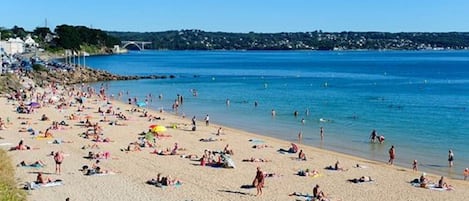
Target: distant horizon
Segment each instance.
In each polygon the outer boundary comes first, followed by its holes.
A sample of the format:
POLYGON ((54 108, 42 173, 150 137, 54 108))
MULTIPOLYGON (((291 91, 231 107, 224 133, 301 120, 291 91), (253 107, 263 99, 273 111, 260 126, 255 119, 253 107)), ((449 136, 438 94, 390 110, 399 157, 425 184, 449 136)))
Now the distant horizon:
POLYGON ((16 0, 4 4, 9 8, 3 10, 0 14, 0 24, 6 28, 10 28, 16 25, 23 27, 27 30, 33 30, 37 27, 48 27, 53 29, 56 25, 64 24, 85 26, 108 31, 151 32, 158 32, 170 30, 195 29, 213 32, 250 33, 308 32, 321 29, 325 32, 340 32, 344 31, 361 32, 469 32, 469 15, 466 14, 469 7, 469 1, 459 0, 449 0, 445 1, 429 0, 424 2, 403 0, 387 1, 332 0, 328 1, 293 0, 287 2, 280 0, 272 0, 268 2, 241 0, 230 2, 211 0, 187 1, 182 0, 130 2, 126 0, 104 0, 100 1, 86 0, 67 2, 56 0, 33 1, 23 0, 16 0))
MULTIPOLYGON (((197 30, 205 32, 212 32, 231 33, 248 34, 246 33, 267 34, 292 33, 304 33, 311 32, 320 31, 324 33, 330 33, 353 32, 359 32, 364 33, 368 32, 387 33, 469 33, 469 29, 468 31, 398 31, 394 32, 390 31, 378 31, 374 30, 362 31, 349 30, 337 31, 319 30, 291 31, 265 32, 249 31, 245 32, 227 31, 219 30, 215 31, 211 30, 206 30, 198 28, 191 28, 173 29, 169 30, 147 31, 137 31, 115 30, 106 30, 99 27, 92 27, 84 25, 78 25, 68 24, 59 24, 52 27, 48 25, 48 27, 53 33, 55 27, 61 25, 78 26, 82 26, 94 29, 98 29, 107 32, 118 32, 141 33, 146 33, 165 32, 174 31, 193 30, 197 30)), ((8 27, 1 25, 0 24, 0 28, 11 29, 15 26, 24 28, 25 31, 32 32, 36 28, 40 28, 45 26, 38 26, 34 28, 30 29, 23 26, 15 24, 15 25, 8 27)))

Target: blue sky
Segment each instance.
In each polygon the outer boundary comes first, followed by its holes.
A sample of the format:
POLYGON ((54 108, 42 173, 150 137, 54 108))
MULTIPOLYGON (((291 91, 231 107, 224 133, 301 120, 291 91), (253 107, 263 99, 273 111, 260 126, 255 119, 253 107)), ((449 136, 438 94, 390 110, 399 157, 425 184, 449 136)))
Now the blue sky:
POLYGON ((188 29, 199 29, 207 31, 246 32, 288 32, 321 30, 326 31, 377 31, 400 32, 417 31, 428 32, 469 31, 469 0, 320 0, 204 0, 37 0, 14 0, 2 2, 2 10, 0 14, 0 27, 10 28, 16 25, 21 26, 28 30, 32 30, 36 27, 44 26, 46 18, 51 29, 60 24, 81 25, 112 31, 158 31, 188 29))

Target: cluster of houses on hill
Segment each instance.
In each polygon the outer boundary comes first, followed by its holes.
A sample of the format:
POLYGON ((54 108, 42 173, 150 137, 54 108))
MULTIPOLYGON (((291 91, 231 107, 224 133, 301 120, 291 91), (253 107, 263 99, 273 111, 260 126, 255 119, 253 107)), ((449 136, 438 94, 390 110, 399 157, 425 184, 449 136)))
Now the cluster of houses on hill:
POLYGON ((19 37, 15 38, 10 38, 6 40, 0 40, 0 53, 4 55, 8 55, 21 54, 32 49, 38 48, 38 45, 29 33, 23 40, 19 37))

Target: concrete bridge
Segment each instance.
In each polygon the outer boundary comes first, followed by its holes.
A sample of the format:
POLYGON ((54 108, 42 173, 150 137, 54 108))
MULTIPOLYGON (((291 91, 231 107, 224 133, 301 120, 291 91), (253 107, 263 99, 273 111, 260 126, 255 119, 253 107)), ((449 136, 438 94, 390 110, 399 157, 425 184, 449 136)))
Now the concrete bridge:
POLYGON ((145 45, 152 44, 152 42, 144 41, 121 41, 122 47, 122 48, 126 48, 127 46, 132 45, 136 46, 139 50, 143 50, 145 49, 145 45))

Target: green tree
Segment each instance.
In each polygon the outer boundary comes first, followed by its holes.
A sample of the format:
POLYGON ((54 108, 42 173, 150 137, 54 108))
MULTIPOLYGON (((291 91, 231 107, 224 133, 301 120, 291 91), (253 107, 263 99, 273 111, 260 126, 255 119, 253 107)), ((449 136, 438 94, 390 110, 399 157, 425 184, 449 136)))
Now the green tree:
POLYGON ((13 34, 17 37, 23 38, 26 37, 27 33, 24 29, 25 28, 19 27, 15 25, 11 30, 13 34))
POLYGON ((37 36, 43 40, 44 40, 44 39, 47 35, 48 34, 52 34, 51 30, 47 27, 38 27, 34 29, 33 34, 37 36))

